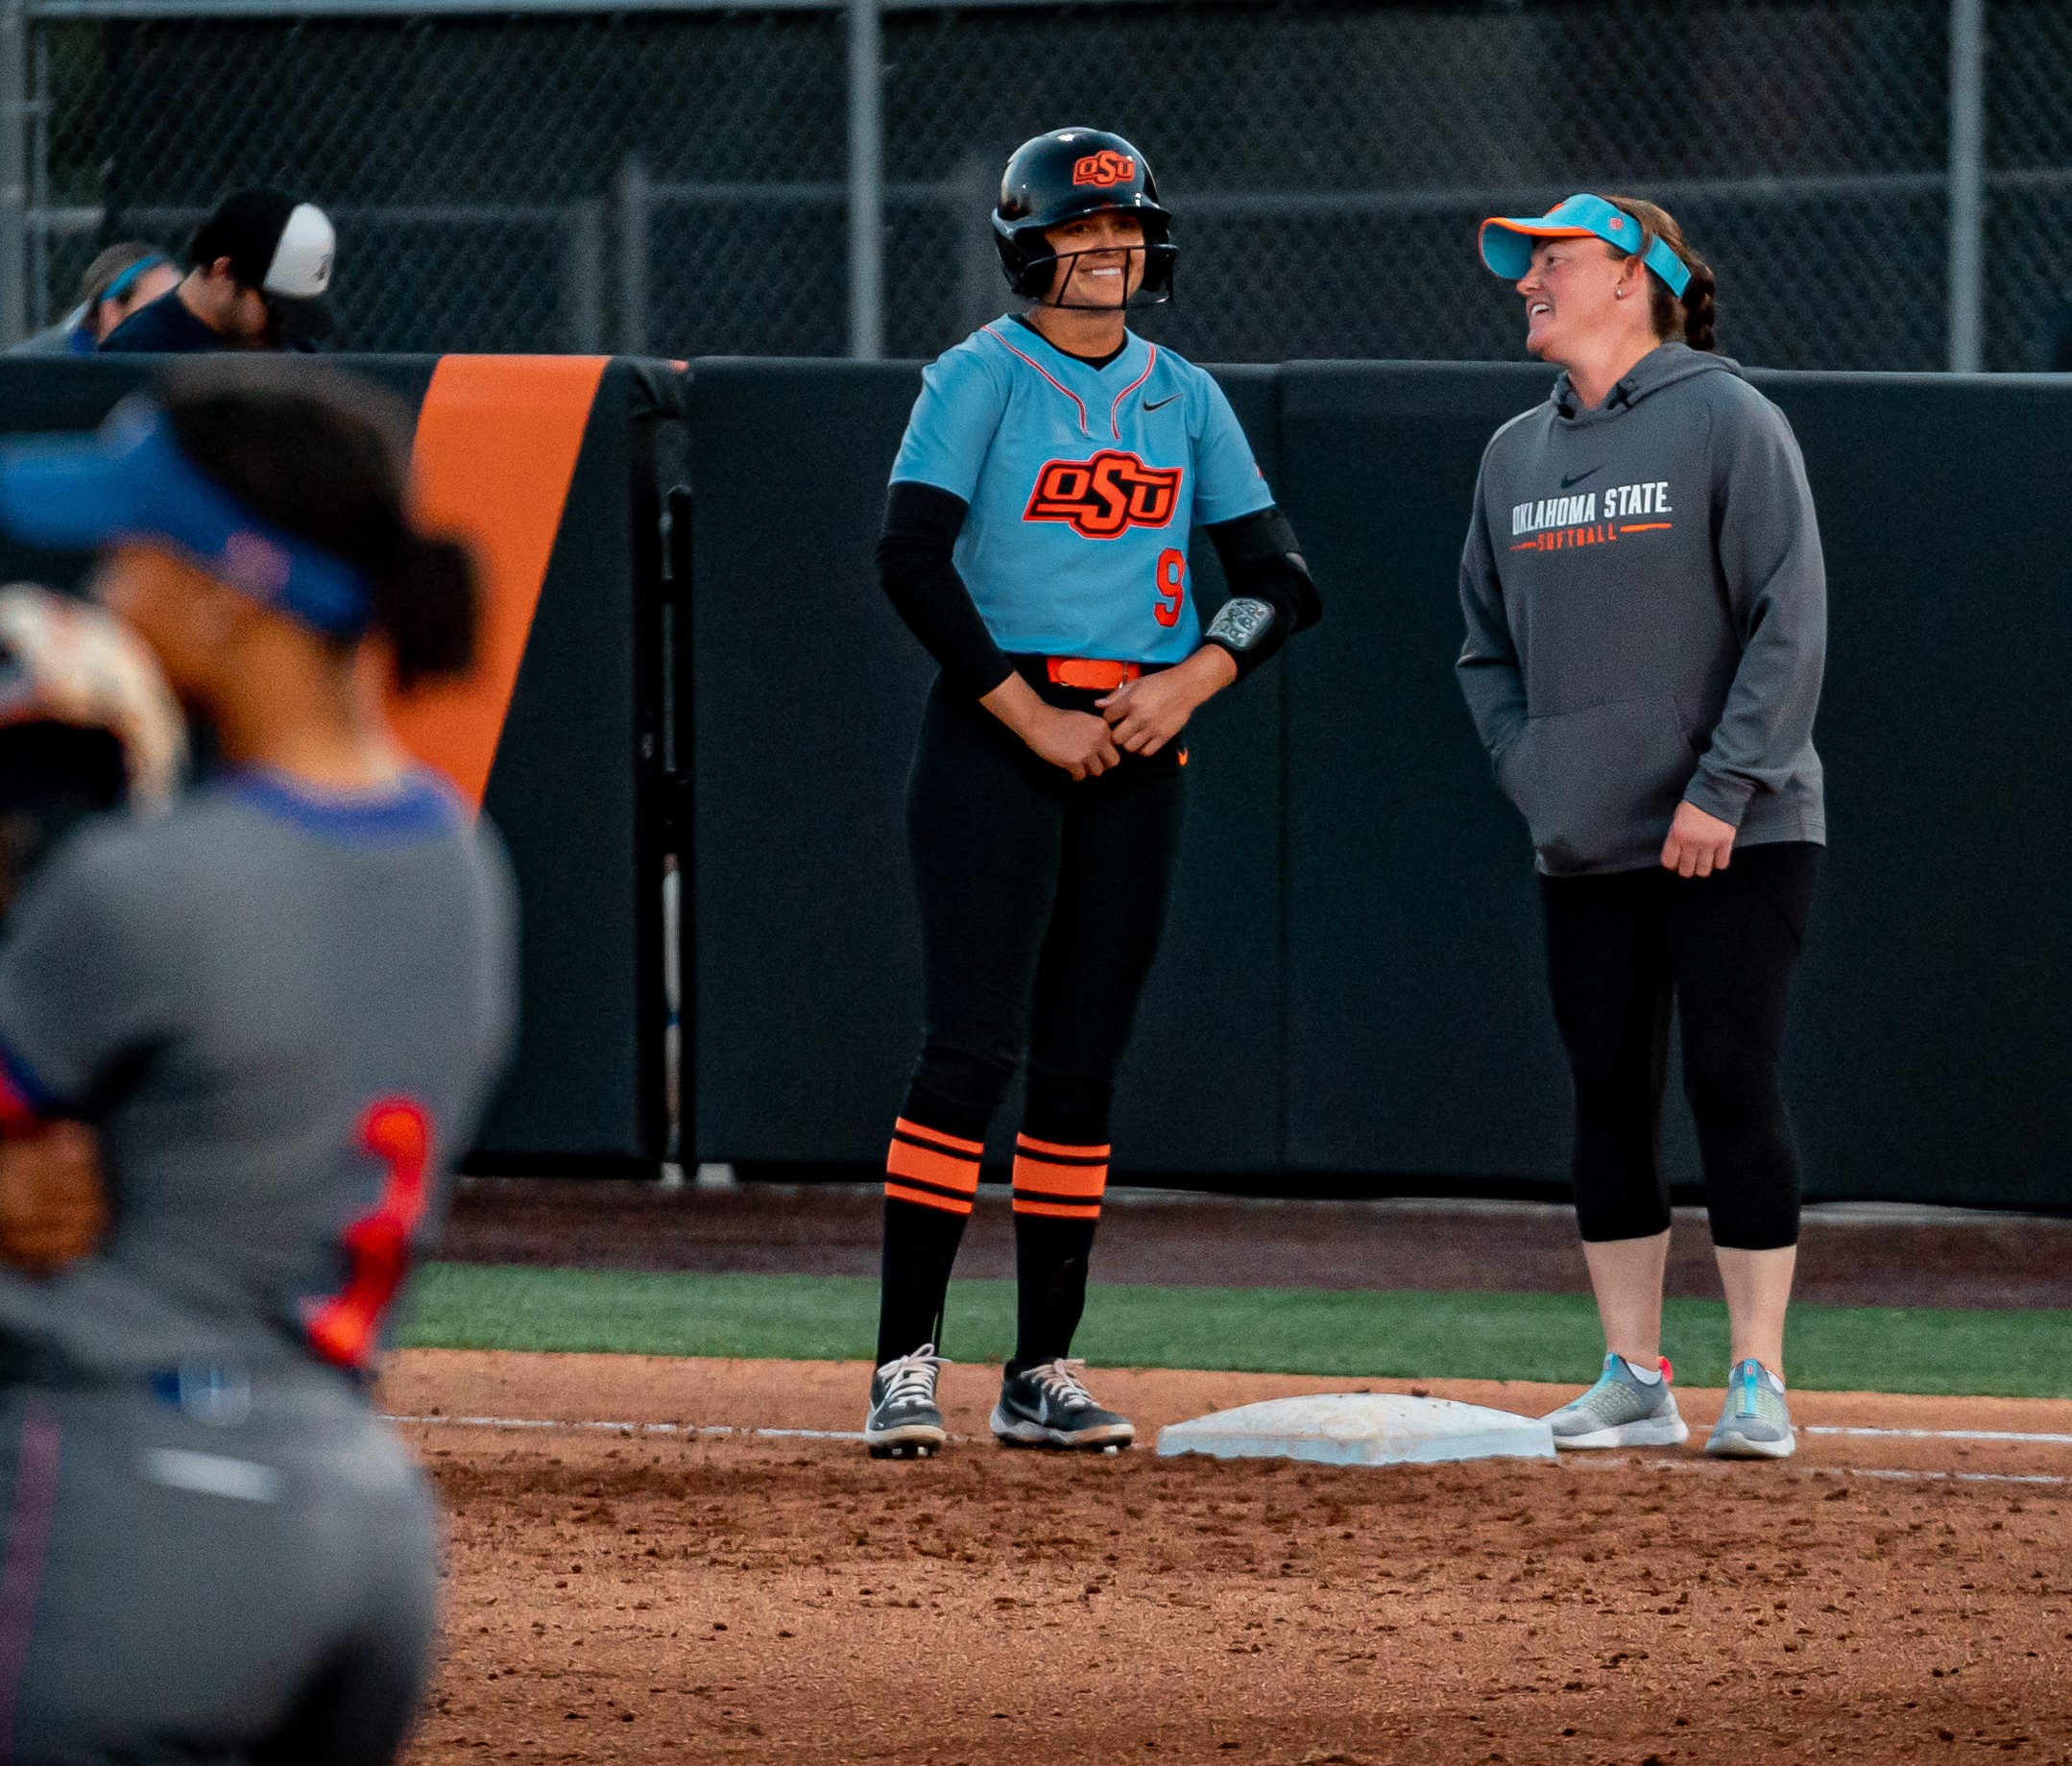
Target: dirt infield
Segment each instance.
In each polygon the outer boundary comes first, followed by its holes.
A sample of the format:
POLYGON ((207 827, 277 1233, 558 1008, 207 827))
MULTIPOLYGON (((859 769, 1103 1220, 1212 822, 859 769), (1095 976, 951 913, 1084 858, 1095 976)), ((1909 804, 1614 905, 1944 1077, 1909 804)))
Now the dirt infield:
MULTIPOLYGON (((417 1352, 398 1358, 382 1395, 424 1456, 452 1507, 445 1662, 413 1760, 1032 1760, 1630 1762, 2072 1757, 2072 1403, 1801 1394, 1800 1423, 1872 1433, 1813 1435, 1791 1465, 1715 1464, 1686 1451, 1508 1464, 1348 1470, 1128 1456, 1058 1461, 966 1440, 935 1462, 877 1464, 851 1441, 707 1430, 854 1431, 865 1375, 855 1366, 417 1352), (1883 1433, 1902 1429, 2060 1436, 2060 1440, 1959 1439, 1883 1433), (667 1424, 668 1431, 568 1427, 588 1423, 667 1424)), ((1105 1374, 1098 1390, 1144 1429, 1271 1393, 1341 1389, 1348 1383, 1224 1373, 1105 1374)), ((944 1386, 952 1430, 979 1436, 996 1370, 952 1367, 944 1386)), ((1557 1395, 1549 1388, 1436 1382, 1417 1390, 1534 1411, 1557 1395)), ((1713 1416, 1718 1394, 1684 1391, 1695 1435, 1713 1416)))

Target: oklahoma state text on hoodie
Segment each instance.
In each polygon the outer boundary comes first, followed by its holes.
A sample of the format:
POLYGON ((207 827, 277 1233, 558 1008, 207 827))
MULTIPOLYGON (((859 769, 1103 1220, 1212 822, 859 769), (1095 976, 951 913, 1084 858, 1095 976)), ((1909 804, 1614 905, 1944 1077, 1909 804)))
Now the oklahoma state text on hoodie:
POLYGON ((1501 786, 1527 818, 1541 871, 1557 876, 1607 873, 1654 865, 1679 799, 1738 827, 1738 845, 1824 840, 1822 770, 1811 738, 1825 657, 1825 576, 1815 513, 1799 450, 1783 414, 1746 380, 1734 362, 1674 342, 1650 351, 1595 409, 1582 409, 1564 373, 1547 401, 1501 427, 1483 455, 1459 584, 1468 635, 1458 667, 1463 691, 1501 786))

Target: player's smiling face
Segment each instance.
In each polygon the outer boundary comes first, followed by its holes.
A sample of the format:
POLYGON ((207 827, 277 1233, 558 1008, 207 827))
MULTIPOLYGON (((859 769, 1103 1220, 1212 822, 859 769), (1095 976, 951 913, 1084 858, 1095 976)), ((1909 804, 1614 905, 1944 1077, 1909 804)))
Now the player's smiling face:
POLYGON ((1636 278, 1637 260, 1617 254, 1608 244, 1593 236, 1546 238, 1535 245, 1528 271, 1515 285, 1526 305, 1528 351, 1534 355, 1565 367, 1578 351, 1610 327, 1623 329, 1629 324, 1628 305, 1645 321, 1647 302, 1636 278), (1627 287, 1626 299, 1619 298, 1622 285, 1627 287))
POLYGON ((1060 224, 1046 230, 1045 239, 1059 257, 1046 300, 1050 303, 1083 307, 1122 307, 1141 285, 1144 275, 1144 228, 1138 216, 1121 212, 1105 212, 1060 224))

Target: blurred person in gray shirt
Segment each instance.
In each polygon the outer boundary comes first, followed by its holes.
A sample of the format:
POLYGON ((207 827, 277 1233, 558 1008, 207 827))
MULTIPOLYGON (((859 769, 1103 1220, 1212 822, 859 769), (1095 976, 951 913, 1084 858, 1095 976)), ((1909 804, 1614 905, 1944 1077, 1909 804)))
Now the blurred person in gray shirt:
POLYGON ((93 591, 154 656, 167 685, 219 738, 215 772, 157 816, 106 815, 69 835, 30 879, 0 937, 0 1491, 7 1512, 0 1647, 0 1756, 48 1765, 202 1760, 387 1766, 399 1751, 433 1668, 440 1548, 431 1491, 374 1405, 371 1383, 412 1262, 433 1237, 510 1041, 515 928, 510 873, 494 830, 397 747, 363 681, 363 664, 386 665, 399 691, 470 672, 480 629, 475 569, 462 545, 418 527, 407 501, 407 413, 341 376, 242 361, 183 365, 119 407, 97 434, 10 438, 0 449, 0 527, 40 550, 100 551, 93 591))

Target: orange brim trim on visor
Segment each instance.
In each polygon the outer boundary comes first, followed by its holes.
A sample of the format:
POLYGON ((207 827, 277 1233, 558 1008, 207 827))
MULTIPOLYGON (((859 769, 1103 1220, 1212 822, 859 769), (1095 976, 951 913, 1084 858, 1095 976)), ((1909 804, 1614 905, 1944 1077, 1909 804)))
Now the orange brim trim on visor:
POLYGON ((1530 271, 1533 239, 1596 236, 1618 252, 1641 254, 1646 267, 1680 299, 1689 281, 1689 267, 1663 239, 1650 237, 1636 217, 1602 197, 1580 191, 1539 216, 1489 217, 1482 224, 1479 242, 1482 261, 1493 273, 1516 282, 1530 271))
POLYGON ((1507 279, 1516 280, 1530 267, 1531 238, 1598 237, 1591 229, 1570 224, 1490 216, 1482 223, 1479 239, 1481 257, 1489 271, 1507 279))

